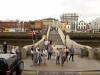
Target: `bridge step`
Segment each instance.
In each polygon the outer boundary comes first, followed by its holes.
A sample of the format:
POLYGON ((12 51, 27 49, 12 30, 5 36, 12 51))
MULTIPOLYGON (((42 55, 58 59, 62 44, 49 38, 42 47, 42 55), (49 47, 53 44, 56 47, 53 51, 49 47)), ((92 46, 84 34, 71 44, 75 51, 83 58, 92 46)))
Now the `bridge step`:
POLYGON ((35 71, 30 70, 28 71, 23 71, 21 75, 37 75, 37 72, 35 71))
POLYGON ((60 34, 50 34, 49 37, 49 39, 53 41, 55 44, 59 45, 63 45, 63 43, 59 35, 60 34))
POLYGON ((100 75, 100 72, 96 71, 98 72, 73 72, 61 71, 33 71, 29 70, 31 71, 23 71, 21 75, 100 75))
POLYGON ((78 72, 72 72, 60 71, 39 71, 37 75, 80 75, 80 73, 78 72))

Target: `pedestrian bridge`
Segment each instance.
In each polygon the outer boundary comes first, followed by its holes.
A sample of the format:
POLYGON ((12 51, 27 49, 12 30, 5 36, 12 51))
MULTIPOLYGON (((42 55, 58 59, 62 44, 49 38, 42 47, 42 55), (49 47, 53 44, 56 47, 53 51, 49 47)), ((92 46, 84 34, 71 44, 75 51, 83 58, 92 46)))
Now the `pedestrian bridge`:
MULTIPOLYGON (((81 50, 82 48, 86 49, 88 52, 88 56, 89 58, 93 58, 93 52, 91 47, 79 44, 69 38, 71 37, 67 35, 64 35, 64 34, 60 28, 59 27, 49 26, 47 32, 47 34, 45 35, 43 35, 42 39, 37 42, 38 43, 32 44, 36 46, 39 45, 40 48, 43 48, 44 46, 44 41, 45 39, 52 40, 53 41, 53 45, 54 43, 58 49, 66 48, 64 47, 66 46, 70 48, 72 44, 75 49, 75 54, 80 54, 81 52, 80 48, 81 50)), ((29 51, 32 45, 26 45, 28 46, 24 46, 22 49, 23 53, 22 54, 23 58, 26 58, 26 52, 29 51)))
POLYGON ((84 75, 79 72, 90 71, 99 71, 100 69, 100 62, 94 59, 94 53, 91 47, 83 45, 81 45, 70 39, 71 38, 67 35, 66 37, 64 34, 61 30, 61 29, 57 27, 55 28, 56 27, 52 28, 54 27, 49 27, 46 35, 43 35, 42 39, 38 41, 38 42, 34 44, 35 46, 39 45, 42 49, 44 46, 44 39, 48 39, 52 40, 55 45, 56 43, 56 47, 59 49, 65 48, 66 44, 69 48, 72 44, 74 46, 76 55, 75 56, 75 60, 74 62, 68 61, 70 62, 65 62, 64 66, 63 67, 60 65, 56 65, 55 60, 55 59, 53 56, 51 60, 47 61, 47 65, 40 64, 42 65, 38 66, 34 66, 31 60, 31 58, 26 56, 28 54, 26 54, 29 49, 30 51, 30 49, 32 45, 28 45, 23 47, 22 49, 23 53, 22 52, 23 58, 27 58, 28 59, 23 59, 25 65, 24 70, 29 70, 36 71, 36 74, 34 75, 39 75, 41 73, 45 75, 44 72, 48 73, 52 73, 49 75, 54 75, 52 74, 56 75, 56 73, 61 72, 59 73, 64 73, 63 75, 69 74, 70 75, 84 75), (87 57, 81 58, 80 55, 80 48, 85 48, 88 52, 89 53, 87 57), (76 73, 77 74, 71 73, 68 72, 72 72, 72 71, 76 73))

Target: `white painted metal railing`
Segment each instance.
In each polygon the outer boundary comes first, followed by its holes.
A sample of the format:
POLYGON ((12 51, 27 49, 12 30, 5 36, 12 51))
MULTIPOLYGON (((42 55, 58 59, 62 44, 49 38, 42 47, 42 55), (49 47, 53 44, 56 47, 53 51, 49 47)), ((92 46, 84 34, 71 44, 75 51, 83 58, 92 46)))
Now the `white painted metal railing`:
POLYGON ((49 37, 49 35, 51 27, 50 25, 47 32, 47 40, 49 37))
POLYGON ((64 45, 65 45, 65 36, 61 29, 58 27, 56 28, 58 28, 58 32, 61 38, 64 45))

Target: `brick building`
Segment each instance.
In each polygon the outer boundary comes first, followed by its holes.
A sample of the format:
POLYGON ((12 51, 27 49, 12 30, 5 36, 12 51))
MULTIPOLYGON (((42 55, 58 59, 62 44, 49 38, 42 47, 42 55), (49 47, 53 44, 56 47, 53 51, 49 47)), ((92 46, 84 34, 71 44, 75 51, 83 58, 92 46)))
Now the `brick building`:
POLYGON ((0 27, 1 31, 8 31, 9 29, 12 30, 16 28, 18 28, 17 23, 17 21, 0 21, 0 27))
POLYGON ((43 21, 41 20, 37 20, 36 19, 34 28, 37 29, 42 29, 43 27, 43 21))
POLYGON ((0 21, 0 31, 3 32, 3 31, 6 32, 24 32, 31 31, 35 29, 36 30, 41 30, 43 27, 43 22, 41 20, 37 20, 35 21, 20 21, 22 22, 16 21, 0 21))

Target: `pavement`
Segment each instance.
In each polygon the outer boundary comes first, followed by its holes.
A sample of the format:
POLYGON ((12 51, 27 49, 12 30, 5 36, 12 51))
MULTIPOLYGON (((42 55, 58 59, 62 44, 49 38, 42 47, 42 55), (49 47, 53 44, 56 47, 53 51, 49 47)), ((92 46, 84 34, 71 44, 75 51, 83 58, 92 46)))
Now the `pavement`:
POLYGON ((69 62, 65 62, 64 66, 58 65, 55 64, 55 58, 52 58, 52 60, 49 60, 47 63, 47 65, 42 64, 39 66, 34 66, 32 62, 31 57, 27 58, 28 59, 23 59, 24 63, 24 71, 35 71, 33 72, 40 71, 64 71, 73 72, 71 71, 76 72, 84 71, 82 72, 87 71, 100 71, 100 62, 96 60, 87 58, 79 58, 81 57, 76 55, 75 57, 75 61, 74 62, 70 61, 69 62))

